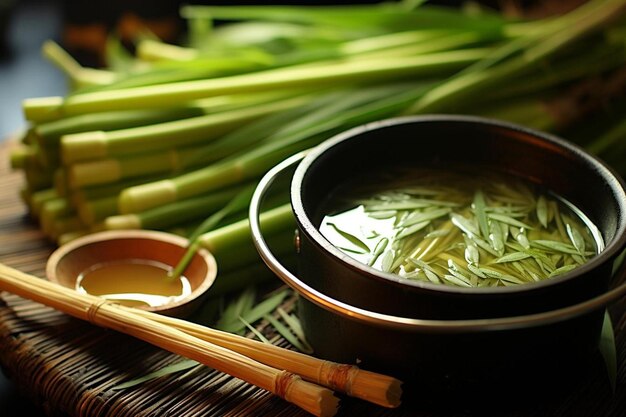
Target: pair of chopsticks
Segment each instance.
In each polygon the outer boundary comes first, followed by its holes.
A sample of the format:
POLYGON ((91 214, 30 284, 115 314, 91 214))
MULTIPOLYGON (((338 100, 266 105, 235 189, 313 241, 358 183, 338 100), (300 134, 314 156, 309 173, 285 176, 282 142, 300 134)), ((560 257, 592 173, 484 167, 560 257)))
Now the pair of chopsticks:
POLYGON ((189 358, 269 391, 317 416, 334 416, 340 401, 332 392, 337 391, 386 407, 396 407, 400 404, 401 382, 393 377, 362 370, 355 366, 334 363, 282 348, 181 320, 114 304, 96 296, 82 294, 7 266, 0 263, 0 289, 43 304, 80 319, 127 334, 169 351, 189 358))

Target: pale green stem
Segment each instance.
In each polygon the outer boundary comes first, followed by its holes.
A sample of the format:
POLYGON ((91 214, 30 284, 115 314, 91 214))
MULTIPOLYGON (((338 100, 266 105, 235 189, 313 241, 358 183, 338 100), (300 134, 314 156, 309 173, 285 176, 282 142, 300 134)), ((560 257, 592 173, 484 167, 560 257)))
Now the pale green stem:
POLYGON ((483 49, 457 50, 391 60, 360 60, 356 62, 331 62, 315 65, 304 65, 220 78, 117 90, 78 94, 66 98, 52 97, 25 100, 23 106, 26 118, 35 121, 43 118, 74 115, 93 112, 128 109, 144 107, 170 106, 201 98, 221 95, 261 91, 331 85, 412 77, 440 74, 458 69, 483 57, 487 51, 483 49))

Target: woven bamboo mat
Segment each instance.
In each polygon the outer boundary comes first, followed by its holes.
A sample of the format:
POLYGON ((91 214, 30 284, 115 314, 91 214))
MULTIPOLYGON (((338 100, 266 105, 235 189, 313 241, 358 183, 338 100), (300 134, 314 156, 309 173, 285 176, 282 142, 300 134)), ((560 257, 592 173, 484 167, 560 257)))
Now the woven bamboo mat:
MULTIPOLYGON (((177 356, 116 332, 105 330, 69 317, 39 304, 3 292, 0 296, 0 364, 9 378, 50 416, 120 417, 155 416, 307 416, 304 412, 276 397, 235 378, 205 367, 170 375, 124 390, 113 390, 115 386, 181 360, 177 356)), ((626 415, 626 301, 612 308, 611 312, 616 331, 619 369, 616 393, 612 394, 599 354, 591 367, 580 370, 580 379, 565 390, 557 390, 539 401, 533 386, 528 387, 523 404, 507 404, 495 412, 472 412, 455 403, 453 397, 445 404, 427 404, 417 393, 405 399, 405 405, 396 410, 388 410, 356 400, 342 399, 340 416, 414 416, 419 417, 484 416, 488 414, 515 417, 621 417, 626 415)), ((43 237, 29 217, 18 196, 21 179, 19 174, 9 172, 7 161, 8 144, 0 145, 0 262, 42 277, 45 263, 53 248, 43 237)), ((500 387, 469 387, 487 399, 497 397, 500 387)))

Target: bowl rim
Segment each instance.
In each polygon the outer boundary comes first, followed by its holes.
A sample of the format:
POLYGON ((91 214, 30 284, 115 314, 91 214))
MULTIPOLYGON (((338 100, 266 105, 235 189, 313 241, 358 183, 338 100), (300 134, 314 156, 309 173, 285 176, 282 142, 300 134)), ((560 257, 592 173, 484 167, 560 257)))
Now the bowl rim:
POLYGON ((416 124, 427 122, 456 123, 469 123, 500 128, 523 133, 562 149, 575 156, 584 160, 595 169, 598 174, 603 177, 614 194, 622 197, 615 200, 622 209, 622 213, 626 213, 626 186, 620 176, 608 165, 579 146, 553 135, 512 123, 485 117, 461 115, 420 115, 395 117, 365 124, 345 131, 328 139, 309 151, 297 167, 292 178, 290 192, 292 207, 297 222, 303 232, 323 251, 330 254, 348 268, 359 272, 370 278, 402 287, 408 287, 426 291, 465 295, 477 294, 484 295, 494 295, 531 292, 562 283, 589 272, 598 266, 612 260, 626 245, 626 215, 620 217, 614 238, 610 242, 606 242, 603 250, 587 262, 566 273, 536 282, 513 286, 491 287, 475 287, 467 288, 405 279, 395 274, 383 272, 368 266, 342 252, 326 239, 312 222, 305 209, 302 197, 303 189, 302 184, 312 165, 327 152, 338 145, 370 132, 399 125, 416 124))
MULTIPOLYGON (((48 280, 62 286, 58 277, 56 269, 63 258, 73 252, 89 245, 116 240, 140 239, 158 241, 184 248, 189 244, 186 238, 165 232, 150 230, 128 229, 130 230, 113 230, 97 232, 78 238, 60 246, 52 252, 46 263, 45 274, 48 280)), ((217 276, 217 264, 213 255, 207 249, 199 248, 194 256, 200 256, 207 267, 207 271, 200 284, 188 295, 180 300, 153 307, 137 307, 145 311, 167 314, 193 302, 203 296, 212 286, 217 276)))

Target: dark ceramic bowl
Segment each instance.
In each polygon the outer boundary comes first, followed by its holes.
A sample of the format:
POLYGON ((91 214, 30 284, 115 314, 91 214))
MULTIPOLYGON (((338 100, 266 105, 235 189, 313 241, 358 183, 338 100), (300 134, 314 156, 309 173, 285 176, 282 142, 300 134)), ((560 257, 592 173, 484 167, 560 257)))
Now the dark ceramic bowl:
MULTIPOLYGON (((291 199, 299 230, 299 277, 275 265, 264 249, 253 223, 253 230, 262 256, 285 281, 301 293, 300 314, 307 337, 319 356, 345 362, 358 362, 365 368, 391 373, 415 384, 437 390, 457 389, 471 383, 499 383, 542 375, 545 381, 587 358, 597 346, 606 303, 625 291, 622 287, 609 292, 612 262, 626 244, 626 195, 623 183, 608 167, 578 147, 556 137, 503 122, 464 116, 423 116, 385 120, 353 129, 328 140, 308 153, 295 171, 291 188, 291 199), (383 164, 398 166, 427 166, 444 169, 468 163, 511 174, 546 187, 575 205, 599 228, 605 244, 604 250, 584 265, 568 273, 541 282, 510 287, 464 288, 411 281, 373 269, 344 254, 324 238, 319 231, 321 204, 329 193, 344 181, 364 174, 383 164)), ((259 199, 274 171, 260 186, 255 197, 259 199)), ((251 219, 256 215, 253 204, 251 219)))

